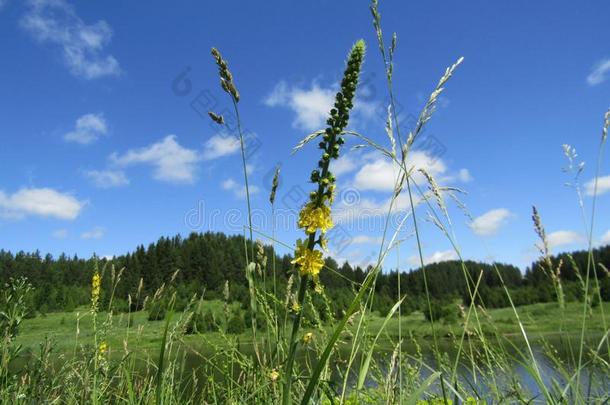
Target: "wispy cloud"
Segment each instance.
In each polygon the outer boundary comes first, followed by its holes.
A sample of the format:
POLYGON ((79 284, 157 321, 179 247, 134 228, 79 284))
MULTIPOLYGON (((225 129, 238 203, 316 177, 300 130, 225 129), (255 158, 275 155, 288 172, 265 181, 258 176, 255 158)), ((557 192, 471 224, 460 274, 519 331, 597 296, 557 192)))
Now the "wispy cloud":
POLYGON ((204 146, 203 159, 206 160, 211 160, 230 155, 235 153, 239 151, 240 147, 240 143, 238 139, 234 137, 227 134, 219 134, 215 135, 206 142, 204 146))
POLYGON ((103 114, 99 113, 95 114, 91 113, 79 117, 76 121, 74 129, 64 135, 64 139, 69 142, 74 142, 82 144, 89 144, 97 140, 102 136, 107 134, 108 130, 103 114))
POLYGON ((105 230, 101 227, 96 227, 92 229, 81 234, 81 239, 99 239, 103 238, 105 234, 105 230))
POLYGON ((78 217, 86 203, 77 199, 71 195, 54 190, 50 188, 23 188, 12 194, 8 195, 0 190, 0 218, 20 219, 29 216, 49 217, 64 220, 73 220, 78 217))
POLYGON ((500 228, 504 225, 513 214, 508 210, 504 208, 500 208, 491 210, 475 218, 470 225, 470 227, 474 233, 480 236, 490 236, 496 234, 500 228))
POLYGON ((164 139, 149 146, 137 149, 133 149, 128 151, 122 155, 115 153, 110 156, 111 162, 120 167, 125 167, 140 164, 146 164, 154 167, 153 177, 158 180, 173 183, 190 183, 195 182, 197 166, 196 164, 201 158, 196 151, 181 146, 177 141, 175 135, 168 135, 164 139))
MULTIPOLYGON (((333 105, 337 89, 337 85, 326 87, 320 86, 315 80, 309 87, 291 86, 285 81, 279 81, 271 92, 263 101, 267 106, 274 107, 287 107, 295 113, 295 117, 292 124, 296 128, 309 131, 313 131, 322 128, 326 120, 333 105)), ((369 119, 376 115, 376 105, 357 98, 354 103, 353 113, 361 114, 359 116, 369 119)))
MULTIPOLYGON (((225 190, 230 191, 238 198, 242 199, 246 197, 246 189, 245 185, 243 185, 230 178, 222 182, 221 186, 225 190)), ((249 189, 250 195, 257 194, 260 190, 258 186, 253 185, 249 185, 249 189)))
POLYGON ((68 234, 68 230, 64 229, 57 229, 52 233, 52 237, 56 239, 63 239, 67 238, 68 234))
POLYGON ((292 125, 296 128, 312 131, 322 127, 334 102, 335 93, 330 89, 320 87, 317 83, 313 83, 311 87, 307 89, 303 89, 298 87, 291 87, 284 81, 280 81, 264 101, 266 105, 273 107, 280 106, 288 106, 296 115, 292 125))
POLYGON ((332 171, 336 176, 340 176, 347 173, 354 171, 358 166, 356 161, 351 154, 347 153, 340 156, 337 160, 332 163, 332 171))
MULTIPOLYGON (((363 155, 354 178, 354 187, 360 190, 393 191, 396 183, 396 180, 401 171, 397 164, 383 157, 379 157, 375 154, 363 155)), ((439 182, 445 180, 447 169, 445 162, 441 159, 433 156, 424 151, 419 151, 415 150, 410 152, 406 165, 408 169, 414 168, 413 177, 417 183, 421 185, 425 184, 425 179, 421 173, 417 172, 418 169, 424 169, 439 182)), ((451 181, 455 180, 454 175, 451 178, 447 177, 446 180, 451 181)))
MULTIPOLYGON (((453 260, 457 260, 458 256, 454 250, 447 250, 443 251, 437 251, 428 256, 423 256, 424 263, 425 265, 429 264, 436 263, 453 260)), ((419 256, 415 255, 408 258, 408 263, 415 266, 419 266, 421 263, 419 256)))
POLYGON ((35 40, 41 43, 48 43, 56 46, 61 50, 64 62, 73 75, 87 79, 93 79, 106 76, 118 75, 120 71, 119 63, 113 56, 105 53, 104 49, 112 37, 112 29, 105 21, 101 20, 88 25, 77 15, 73 7, 64 0, 28 0, 28 9, 20 22, 23 29, 33 36, 35 40))
POLYGON ((468 183, 474 180, 468 169, 463 168, 459 170, 455 176, 455 179, 463 183, 468 183))
POLYGON ((610 58, 608 58, 598 62, 593 68, 591 72, 587 77, 587 83, 591 86, 595 86, 600 84, 604 82, 609 78, 610 74, 610 58))
POLYGON ((84 171, 84 175, 88 178, 94 183, 96 187, 103 188, 111 188, 125 186, 129 184, 129 180, 126 176, 124 172, 120 170, 92 170, 88 171, 84 171))
POLYGON ((383 238, 379 237, 375 237, 366 235, 357 235, 351 239, 351 243, 354 244, 372 244, 377 245, 381 244, 383 238))
POLYGON ((582 235, 573 231, 565 230, 561 230, 552 232, 547 235, 548 247, 552 249, 556 247, 580 243, 584 243, 585 239, 582 235))
MULTIPOLYGON (((610 191, 610 175, 598 177, 597 191, 597 195, 601 195, 610 191)), ((585 193, 589 196, 593 196, 595 192, 595 179, 591 179, 591 180, 585 183, 585 193)))
POLYGON ((610 230, 609 230, 604 234, 603 234, 601 238, 600 243, 602 246, 606 245, 610 245, 610 230))

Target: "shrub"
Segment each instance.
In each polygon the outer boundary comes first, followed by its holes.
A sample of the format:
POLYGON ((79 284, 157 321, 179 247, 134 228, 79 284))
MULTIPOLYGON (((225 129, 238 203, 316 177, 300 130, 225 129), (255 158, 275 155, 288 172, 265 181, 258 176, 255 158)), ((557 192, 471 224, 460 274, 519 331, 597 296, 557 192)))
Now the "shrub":
POLYGON ((436 321, 443 320, 448 323, 455 322, 458 318, 458 308, 454 303, 435 300, 431 302, 431 312, 427 307, 423 311, 425 317, 428 321, 432 320, 436 321))
POLYGON ((217 325, 214 316, 211 311, 208 310, 204 315, 199 311, 194 312, 191 318, 186 326, 185 333, 188 334, 192 334, 208 332, 217 330, 217 325))
POLYGON ((150 321, 155 321, 162 320, 165 318, 166 312, 166 305, 164 301, 153 301, 150 306, 149 310, 148 319, 150 321))
POLYGON ((233 334, 240 334, 244 332, 245 330, 245 322, 243 317, 238 312, 234 312, 228 322, 227 327, 227 332, 233 334))

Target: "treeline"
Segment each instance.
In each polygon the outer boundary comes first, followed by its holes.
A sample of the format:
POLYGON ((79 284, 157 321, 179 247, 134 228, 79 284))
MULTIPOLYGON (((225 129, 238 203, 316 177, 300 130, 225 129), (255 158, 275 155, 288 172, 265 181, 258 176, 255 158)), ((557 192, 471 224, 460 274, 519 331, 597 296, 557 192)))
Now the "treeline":
MULTIPOLYGON (((139 309, 147 296, 152 297, 161 284, 170 283, 176 294, 178 309, 184 307, 194 294, 203 294, 206 299, 221 298, 227 281, 230 300, 244 303, 244 308, 248 307, 249 297, 244 269, 246 265, 245 252, 252 247, 243 237, 210 232, 202 234, 194 233, 186 237, 162 238, 147 247, 139 246, 134 252, 111 259, 82 258, 63 255, 55 258, 50 255, 42 256, 39 252, 14 254, 0 249, 0 281, 4 284, 11 278, 26 276, 35 289, 30 298, 29 306, 42 314, 51 311, 69 311, 90 302, 90 285, 95 266, 106 269, 102 282, 102 304, 107 303, 112 290, 110 268, 114 267, 116 273, 124 268, 114 294, 115 307, 128 310, 128 296, 131 296, 132 311, 139 309)), ((515 266, 497 263, 491 264, 472 262, 447 261, 426 266, 428 292, 437 307, 460 300, 465 305, 471 304, 474 286, 478 284, 478 292, 474 301, 489 308, 509 306, 509 302, 504 287, 508 288, 511 298, 516 305, 556 301, 555 290, 548 275, 539 262, 532 263, 524 274, 515 266)), ((352 265, 347 262, 340 264, 328 257, 320 277, 334 316, 340 316, 370 269, 352 265)), ((569 257, 565 254, 552 258, 553 266, 561 264, 560 276, 567 301, 583 300, 584 294, 580 278, 586 278, 588 252, 578 251, 569 257)), ((400 293, 407 296, 402 305, 403 313, 426 309, 426 291, 423 271, 419 269, 400 274, 400 293)), ((384 314, 395 304, 399 293, 398 274, 394 271, 381 272, 377 280, 373 309, 384 314)), ((267 257, 266 281, 269 292, 273 287, 273 264, 275 264, 277 294, 285 294, 287 280, 292 268, 290 255, 274 256, 270 246, 265 246, 265 253, 267 257)), ((610 300, 610 279, 603 267, 597 263, 610 264, 610 245, 593 251, 595 266, 589 263, 590 276, 598 278, 602 300, 610 300)), ((597 283, 591 283, 593 293, 597 283)))

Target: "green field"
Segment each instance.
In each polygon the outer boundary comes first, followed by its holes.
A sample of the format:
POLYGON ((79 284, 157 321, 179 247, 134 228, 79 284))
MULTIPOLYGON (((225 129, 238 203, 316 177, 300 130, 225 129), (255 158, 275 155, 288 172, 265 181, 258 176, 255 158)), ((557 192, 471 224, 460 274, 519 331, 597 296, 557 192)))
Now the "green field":
MULTIPOLYGON (((17 342, 27 349, 34 349, 47 337, 51 339, 59 352, 69 352, 76 347, 93 343, 93 331, 90 312, 86 307, 73 312, 56 312, 23 321, 17 342)), ((578 333, 582 325, 582 313, 583 308, 581 303, 567 303, 563 314, 556 303, 546 303, 517 307, 518 313, 530 339, 543 336, 558 334, 560 330, 572 335, 578 333)), ((131 314, 123 313, 113 315, 106 339, 111 350, 122 350, 124 340, 129 344, 130 350, 153 351, 160 347, 165 321, 149 321, 147 311, 142 311, 131 314), (128 318, 132 318, 130 327, 128 327, 128 318)), ((485 316, 479 317, 484 332, 491 334, 495 331, 504 336, 518 338, 520 331, 513 310, 509 308, 488 310, 485 316)), ((426 320, 421 312, 415 312, 402 317, 402 333, 406 336, 412 334, 417 341, 426 342, 432 334, 430 322, 426 320)), ((439 337, 460 336, 464 328, 464 319, 453 322, 437 322, 434 327, 439 337)), ((602 325, 602 306, 597 306, 587 318, 587 333, 596 335, 604 332, 602 325)), ((214 312, 217 319, 221 319, 224 303, 220 301, 204 301, 203 308, 214 312)), ((393 338, 398 336, 399 322, 395 315, 385 328, 383 337, 393 338)), ((367 318, 369 333, 377 333, 385 319, 377 315, 367 318)), ((222 344, 224 338, 220 332, 204 332, 206 342, 222 344)), ((188 335, 183 338, 186 344, 200 345, 202 335, 188 335)), ((251 330, 238 336, 245 341, 251 337, 251 330)), ((603 303, 603 312, 610 315, 610 303, 603 303)), ((470 321, 471 330, 475 330, 474 315, 470 321)), ((99 319, 106 318, 107 313, 99 313, 99 319)), ((177 320, 183 313, 176 313, 172 316, 177 320)), ((322 329, 329 330, 333 326, 329 324, 322 329)), ((316 329, 308 329, 315 333, 316 329)))

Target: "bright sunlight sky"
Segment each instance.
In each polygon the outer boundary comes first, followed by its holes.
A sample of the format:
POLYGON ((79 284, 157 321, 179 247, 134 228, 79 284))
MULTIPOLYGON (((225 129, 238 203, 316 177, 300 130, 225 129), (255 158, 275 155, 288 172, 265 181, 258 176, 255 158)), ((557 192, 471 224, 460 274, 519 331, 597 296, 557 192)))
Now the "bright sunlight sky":
MULTIPOLYGON (((234 125, 228 97, 221 90, 209 48, 217 46, 228 61, 242 98, 240 105, 247 143, 256 228, 270 234, 269 185, 274 165, 281 164, 283 181, 278 194, 278 240, 291 245, 297 236, 294 213, 312 186, 306 182, 319 156, 315 142, 291 157, 291 149, 307 134, 322 127, 340 77, 347 52, 355 40, 365 38, 369 48, 351 127, 387 146, 384 124, 388 97, 367 1, 161 2, 34 0, 0 0, 0 249, 106 256, 124 253, 165 236, 208 230, 243 233, 245 205, 239 148, 233 133, 212 125, 205 114, 209 108, 225 115, 230 126, 234 125)), ((610 105, 610 2, 532 1, 491 2, 479 0, 466 2, 426 1, 413 2, 381 1, 382 22, 387 40, 395 30, 398 34, 394 83, 405 132, 446 68, 463 55, 465 60, 447 86, 437 110, 412 156, 411 163, 425 166, 442 185, 459 187, 469 193, 461 197, 474 219, 473 223, 449 202, 455 233, 466 259, 509 261, 524 268, 537 256, 531 218, 531 204, 538 206, 554 252, 586 247, 586 231, 574 189, 565 186, 573 177, 561 169, 567 165, 561 144, 572 144, 586 165, 580 177, 585 208, 590 212, 590 181, 594 175, 604 113, 610 105)), ((333 257, 365 265, 375 257, 396 168, 370 149, 346 150, 335 166, 339 188, 335 211, 337 234, 331 246, 333 257)), ((594 243, 610 243, 610 157, 602 164, 594 243)), ((418 212, 428 262, 456 258, 447 240, 429 220, 423 204, 418 212)), ((391 254, 384 268, 415 266, 416 247, 410 220, 398 239, 404 240, 399 255, 391 254)), ((409 200, 401 198, 396 206, 404 212, 409 200)))

